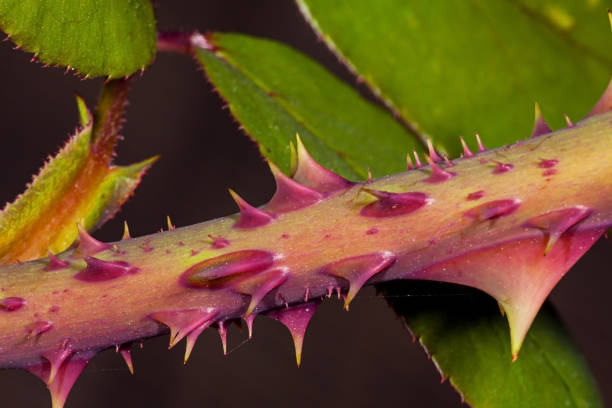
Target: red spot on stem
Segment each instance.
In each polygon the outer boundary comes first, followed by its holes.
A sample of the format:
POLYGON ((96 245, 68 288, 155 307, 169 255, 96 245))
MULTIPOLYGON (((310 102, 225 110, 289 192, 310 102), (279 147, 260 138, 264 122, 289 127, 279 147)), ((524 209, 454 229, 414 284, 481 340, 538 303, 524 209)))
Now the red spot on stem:
POLYGON ((208 236, 212 241, 211 247, 214 249, 221 249, 226 247, 230 245, 230 241, 226 239, 221 236, 214 236, 209 234, 208 236))
POLYGON ((496 167, 493 171, 492 173, 494 174, 498 174, 505 173, 513 169, 514 165, 510 163, 506 163, 496 162, 496 167))
POLYGON ((485 191, 483 190, 478 190, 480 191, 473 192, 467 195, 466 199, 470 201, 477 200, 481 198, 485 195, 485 191))
POLYGON ((0 310, 7 312, 12 312, 20 309, 26 304, 26 300, 20 297, 8 297, 0 299, 0 310))
POLYGON ((540 159, 542 160, 538 163, 538 167, 543 168, 550 168, 554 167, 558 164, 558 160, 556 159, 540 159))

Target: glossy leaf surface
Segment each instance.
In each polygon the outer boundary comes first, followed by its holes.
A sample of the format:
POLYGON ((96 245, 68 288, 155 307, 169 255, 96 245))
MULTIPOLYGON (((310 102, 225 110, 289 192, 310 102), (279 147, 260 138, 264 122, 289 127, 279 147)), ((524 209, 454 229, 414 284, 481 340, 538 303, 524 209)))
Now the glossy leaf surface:
POLYGON ((211 49, 196 48, 197 58, 203 66, 209 79, 228 103, 230 110, 248 134, 259 143, 262 153, 287 173, 290 168, 290 143, 298 133, 315 159, 321 161, 331 169, 348 178, 365 178, 369 168, 374 176, 380 176, 404 170, 405 154, 413 149, 421 149, 421 143, 387 112, 363 99, 358 93, 335 77, 313 60, 290 48, 274 41, 255 38, 243 35, 215 33, 206 37, 211 49))
POLYGON ((127 76, 148 66, 153 60, 156 50, 156 25, 151 2, 146 0, 0 0, 0 29, 9 35, 18 46, 33 54, 44 64, 61 66, 71 68, 86 77, 103 76, 114 78, 127 76))
POLYGON ((489 147, 512 143, 528 136, 532 126, 534 102, 539 102, 546 118, 553 127, 563 126, 563 112, 576 120, 584 116, 605 87, 612 73, 611 40, 606 8, 612 6, 609 1, 501 1, 453 0, 436 7, 429 1, 384 0, 376 2, 345 0, 297 0, 300 8, 316 30, 333 50, 399 115, 456 157, 461 151, 455 141, 458 136, 479 132, 489 147))

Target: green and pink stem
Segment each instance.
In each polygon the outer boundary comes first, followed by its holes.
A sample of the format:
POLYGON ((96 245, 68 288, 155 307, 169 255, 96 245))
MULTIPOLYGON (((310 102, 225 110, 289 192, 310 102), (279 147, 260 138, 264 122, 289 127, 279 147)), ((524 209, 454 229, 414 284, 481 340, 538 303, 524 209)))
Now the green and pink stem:
POLYGON ((294 336, 298 365, 305 329, 320 300, 335 289, 344 295, 346 308, 364 284, 403 279, 422 279, 457 283, 478 288, 494 297, 508 317, 513 359, 517 356, 526 333, 545 298, 566 272, 612 225, 612 118, 609 89, 588 118, 552 134, 539 115, 531 138, 499 149, 471 153, 466 147, 462 158, 451 161, 430 150, 424 167, 419 158, 403 173, 364 182, 350 182, 315 163, 297 138, 296 165, 290 178, 270 163, 278 188, 269 203, 257 209, 232 192, 241 213, 183 228, 178 228, 134 239, 126 229, 123 240, 102 244, 80 227, 78 243, 68 251, 42 259, 0 267, 0 366, 27 368, 48 384, 55 407, 61 407, 79 373, 97 352, 115 345, 131 367, 129 343, 170 331, 170 348, 186 338, 186 362, 201 331, 214 325, 224 339, 228 322, 245 318, 252 334, 252 318, 263 313, 284 323, 294 336))

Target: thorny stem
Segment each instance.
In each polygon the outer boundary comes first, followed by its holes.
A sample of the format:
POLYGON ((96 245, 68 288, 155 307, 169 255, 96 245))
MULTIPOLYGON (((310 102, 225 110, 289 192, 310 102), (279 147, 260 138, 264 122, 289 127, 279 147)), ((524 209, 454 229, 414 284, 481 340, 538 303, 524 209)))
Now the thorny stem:
POLYGON ((612 225, 612 114, 603 114, 580 122, 574 127, 452 162, 453 166, 444 168, 436 164, 364 183, 347 183, 316 166, 302 148, 295 178, 305 185, 292 181, 272 167, 279 188, 270 203, 260 211, 239 200, 242 214, 146 236, 103 245, 82 234, 79 247, 59 255, 57 259, 44 259, 0 267, 0 287, 4 310, 0 325, 0 366, 17 367, 42 364, 44 355, 69 343, 72 351, 94 351, 163 333, 167 324, 175 331, 172 342, 216 322, 223 327, 225 321, 322 298, 330 288, 340 288, 351 299, 362 284, 402 279, 431 279, 465 284, 482 289, 496 298, 509 316, 515 354, 540 304, 568 268, 612 225), (9 313, 5 299, 22 299, 23 303, 9 313), (501 172, 499 163, 510 164, 501 172))

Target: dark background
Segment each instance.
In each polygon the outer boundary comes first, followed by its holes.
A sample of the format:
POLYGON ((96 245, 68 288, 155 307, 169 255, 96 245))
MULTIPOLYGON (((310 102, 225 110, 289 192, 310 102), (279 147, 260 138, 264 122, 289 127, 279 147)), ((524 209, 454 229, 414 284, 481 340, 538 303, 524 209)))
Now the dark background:
MULTIPOLYGON (((245 343, 246 334, 233 327, 229 335, 229 355, 224 358, 216 331, 208 330, 202 335, 187 366, 182 365, 183 344, 167 352, 167 335, 147 341, 143 350, 134 350, 136 376, 131 376, 118 355, 108 350, 94 359, 77 382, 66 407, 158 407, 309 406, 358 407, 374 406, 459 407, 462 402, 447 383, 440 385, 440 375, 383 300, 370 288, 362 291, 346 314, 337 300, 323 302, 306 335, 302 368, 296 369, 290 334, 281 324, 264 318, 256 318, 254 339, 245 343)), ((231 187, 255 205, 263 204, 273 193, 272 178, 252 142, 240 130, 191 58, 179 55, 159 55, 153 66, 134 85, 117 162, 124 165, 161 153, 163 158, 152 169, 123 211, 95 235, 104 240, 117 240, 122 232, 121 222, 128 219, 133 236, 152 233, 165 225, 165 215, 170 215, 176 225, 182 226, 222 216, 237 211, 226 189, 231 187)), ((1 42, 0 53, 0 200, 9 201, 19 194, 49 154, 55 153, 78 123, 73 92, 81 93, 92 107, 102 81, 83 81, 58 69, 29 63, 30 55, 13 49, 11 42, 1 42)), ((175 2, 160 0, 155 4, 160 29, 209 30, 237 31, 279 39, 316 58, 335 73, 357 87, 354 78, 317 39, 290 0, 240 0, 175 2)), ((604 257, 611 250, 610 241, 602 240, 588 253, 552 293, 553 300, 585 354, 608 402, 612 400, 612 389, 606 388, 612 377, 612 330, 608 312, 612 305, 610 268, 604 257)), ((0 371, 0 400, 4 407, 45 407, 50 405, 45 387, 37 378, 23 371, 0 371)))

